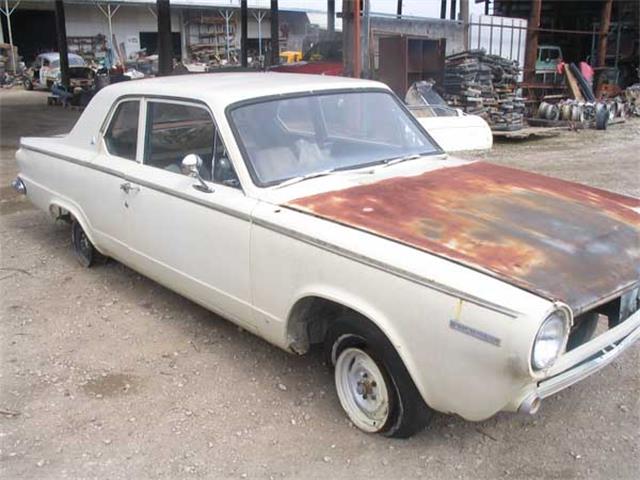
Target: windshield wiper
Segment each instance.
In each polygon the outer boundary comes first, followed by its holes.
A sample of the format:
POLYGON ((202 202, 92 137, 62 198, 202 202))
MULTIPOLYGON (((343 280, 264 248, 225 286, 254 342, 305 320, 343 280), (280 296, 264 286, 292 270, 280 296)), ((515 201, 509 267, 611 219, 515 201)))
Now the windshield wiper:
POLYGON ((382 161, 378 168, 382 168, 386 167, 406 161, 418 159, 422 157, 422 154, 413 154, 409 155, 391 158, 382 161))
POLYGON ((330 169, 321 171, 314 172, 304 175, 291 178, 280 183, 273 188, 277 189, 292 185, 309 179, 316 178, 329 175, 336 172, 336 169, 330 169))
POLYGON ((284 181, 275 186, 274 189, 278 189, 298 183, 307 180, 320 177, 338 173, 345 173, 356 170, 352 173, 374 173, 377 168, 382 168, 406 161, 418 159, 432 152, 423 152, 421 153, 401 156, 383 160, 374 165, 374 169, 364 170, 365 166, 361 165, 357 165, 344 167, 338 167, 294 177, 284 181))

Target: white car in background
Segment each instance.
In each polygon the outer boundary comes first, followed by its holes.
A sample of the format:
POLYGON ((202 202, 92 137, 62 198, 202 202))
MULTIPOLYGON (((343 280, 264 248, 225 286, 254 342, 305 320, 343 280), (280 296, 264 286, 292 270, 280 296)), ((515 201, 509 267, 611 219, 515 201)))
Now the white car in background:
MULTIPOLYGON (((23 81, 23 85, 25 89, 30 90, 37 88, 51 89, 53 85, 61 80, 60 59, 60 54, 56 52, 51 52, 38 55, 32 65, 26 72, 23 81)), ((88 89, 94 85, 95 73, 93 69, 88 66, 82 57, 76 54, 70 53, 68 55, 70 82, 70 88, 77 88, 88 89)))
POLYGON ((272 73, 217 73, 122 82, 99 90, 68 136, 22 138, 17 157, 20 173, 13 186, 41 209, 70 222, 73 249, 84 266, 91 266, 101 254, 115 259, 290 352, 305 354, 313 344, 324 344, 327 360, 334 367, 337 396, 351 422, 364 431, 405 438, 425 426, 435 410, 481 421, 501 411, 535 413, 544 398, 579 381, 611 362, 640 337, 639 282, 640 272, 640 200, 560 180, 487 163, 460 160, 446 155, 395 95, 382 83, 337 77, 272 73))
POLYGON ((407 93, 405 99, 409 109, 427 131, 442 148, 446 152, 473 151, 490 150, 494 142, 492 132, 487 122, 479 116, 465 113, 461 110, 448 106, 444 100, 435 92, 429 82, 421 81, 413 84, 407 93))

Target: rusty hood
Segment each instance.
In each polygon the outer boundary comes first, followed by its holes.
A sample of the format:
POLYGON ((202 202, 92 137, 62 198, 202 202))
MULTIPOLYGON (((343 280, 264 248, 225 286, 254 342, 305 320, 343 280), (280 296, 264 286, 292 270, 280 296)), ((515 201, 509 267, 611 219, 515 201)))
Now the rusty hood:
POLYGON ((474 162, 459 166, 444 168, 414 176, 393 178, 296 199, 287 203, 288 207, 378 235, 454 261, 489 274, 548 299, 564 301, 578 313, 625 289, 640 279, 640 200, 557 179, 483 162, 474 162))

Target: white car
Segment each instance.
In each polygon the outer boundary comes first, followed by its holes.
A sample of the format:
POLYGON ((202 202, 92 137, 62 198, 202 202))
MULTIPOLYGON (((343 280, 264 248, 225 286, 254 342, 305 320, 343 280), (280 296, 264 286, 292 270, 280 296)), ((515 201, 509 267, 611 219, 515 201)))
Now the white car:
POLYGON ((425 81, 413 83, 405 96, 405 100, 410 110, 424 128, 445 152, 475 151, 490 150, 493 144, 493 134, 488 124, 482 117, 465 113, 460 109, 449 106, 433 88, 433 83, 425 81))
POLYGON ((106 87, 95 96, 69 135, 51 138, 23 137, 17 155, 20 173, 13 186, 54 217, 70 220, 74 250, 84 266, 93 264, 99 254, 113 258, 288 351, 303 354, 314 344, 325 344, 328 360, 334 365, 337 395, 349 419, 362 430, 398 437, 410 435, 425 425, 435 410, 481 421, 501 411, 535 413, 542 399, 582 379, 609 363, 640 337, 638 282, 640 274, 640 200, 489 163, 464 161, 445 155, 388 87, 376 82, 335 77, 273 73, 220 73, 130 81, 106 87))
MULTIPOLYGON (((60 59, 60 54, 55 52, 51 52, 38 55, 32 65, 27 71, 23 80, 24 89, 31 90, 35 88, 43 88, 50 89, 53 85, 61 80, 60 59)), ((92 87, 94 83, 95 73, 85 62, 83 58, 76 54, 69 53, 68 57, 70 81, 70 87, 75 88, 88 89, 92 87)))

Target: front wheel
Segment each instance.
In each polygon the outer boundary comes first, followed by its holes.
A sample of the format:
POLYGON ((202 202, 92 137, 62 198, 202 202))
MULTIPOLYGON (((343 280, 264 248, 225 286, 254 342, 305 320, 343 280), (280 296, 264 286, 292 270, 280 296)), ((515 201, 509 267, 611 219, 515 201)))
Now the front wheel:
POLYGON ((390 391, 391 387, 387 377, 375 361, 365 349, 351 347, 340 351, 335 367, 335 381, 337 394, 343 408, 355 426, 366 432, 375 433, 383 431, 389 422, 392 407, 390 391))
POLYGON ((406 438, 423 429, 432 417, 433 411, 426 405, 398 354, 382 332, 367 320, 357 314, 347 314, 339 318, 329 331, 326 338, 325 347, 329 361, 335 365, 334 374, 337 395, 346 414, 355 426, 367 433, 379 433, 389 437, 406 438))

